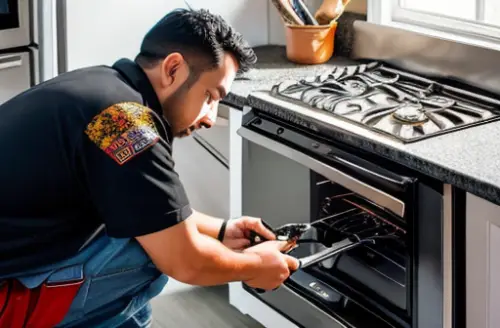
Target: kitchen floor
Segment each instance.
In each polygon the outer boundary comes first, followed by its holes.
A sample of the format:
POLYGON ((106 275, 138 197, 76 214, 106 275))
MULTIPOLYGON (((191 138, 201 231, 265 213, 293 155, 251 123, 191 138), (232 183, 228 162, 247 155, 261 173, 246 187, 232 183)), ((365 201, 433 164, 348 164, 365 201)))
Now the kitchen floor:
POLYGON ((227 285, 212 287, 198 287, 190 286, 170 279, 163 293, 152 301, 154 321, 153 328, 191 327, 204 328, 262 328, 264 327, 249 317, 244 315, 229 304, 228 297, 228 289, 227 285))

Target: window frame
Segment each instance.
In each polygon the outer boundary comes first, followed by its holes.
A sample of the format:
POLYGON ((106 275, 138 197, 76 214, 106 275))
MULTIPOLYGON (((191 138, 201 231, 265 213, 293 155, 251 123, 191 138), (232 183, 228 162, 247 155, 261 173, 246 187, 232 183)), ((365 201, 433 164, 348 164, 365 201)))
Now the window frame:
MULTIPOLYGON (((500 50, 500 26, 494 26, 478 21, 473 21, 459 18, 447 17, 443 15, 414 10, 401 7, 400 0, 368 0, 368 21, 373 23, 400 28, 432 36, 463 43, 500 50)), ((476 0, 476 18, 481 20, 484 19, 484 5, 485 1, 496 1, 494 0, 476 0)))

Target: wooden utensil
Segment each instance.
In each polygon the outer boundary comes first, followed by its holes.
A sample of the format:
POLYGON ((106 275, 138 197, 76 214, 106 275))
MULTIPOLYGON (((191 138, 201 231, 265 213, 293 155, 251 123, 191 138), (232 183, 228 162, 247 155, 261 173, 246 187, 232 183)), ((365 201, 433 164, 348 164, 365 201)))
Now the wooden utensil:
POLYGON ((278 11, 284 22, 289 24, 298 25, 305 25, 305 24, 295 12, 292 7, 288 1, 289 0, 271 0, 271 1, 278 11))
POLYGON ((323 0, 322 4, 319 8, 315 14, 316 19, 320 25, 326 25, 337 20, 343 13, 350 0, 323 0))

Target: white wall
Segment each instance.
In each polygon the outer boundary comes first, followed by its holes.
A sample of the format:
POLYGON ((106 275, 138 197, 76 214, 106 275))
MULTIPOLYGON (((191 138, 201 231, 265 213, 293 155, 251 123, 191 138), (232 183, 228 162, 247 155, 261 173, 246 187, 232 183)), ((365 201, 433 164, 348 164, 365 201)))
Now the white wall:
MULTIPOLYGON (((122 57, 133 58, 138 51, 143 36, 154 24, 170 10, 181 7, 186 7, 183 0, 87 0, 83 1, 66 1, 67 13, 67 50, 68 70, 92 65, 109 64, 122 57)), ((206 8, 221 15, 232 25, 254 46, 268 44, 268 0, 187 0, 193 8, 206 8)))
MULTIPOLYGON (((69 70, 92 65, 111 64, 117 59, 123 57, 133 58, 138 50, 143 36, 154 24, 170 10, 181 7, 186 7, 184 0, 92 0, 78 1, 66 1, 66 8, 67 24, 66 28, 67 40, 67 66, 69 70)), ((276 45, 285 45, 284 29, 282 21, 270 0, 187 0, 190 5, 195 8, 206 8, 221 15, 233 26, 254 46, 271 44, 276 45)), ((304 0, 314 15, 323 0, 304 0)), ((348 8, 366 7, 366 0, 353 0, 348 8)))

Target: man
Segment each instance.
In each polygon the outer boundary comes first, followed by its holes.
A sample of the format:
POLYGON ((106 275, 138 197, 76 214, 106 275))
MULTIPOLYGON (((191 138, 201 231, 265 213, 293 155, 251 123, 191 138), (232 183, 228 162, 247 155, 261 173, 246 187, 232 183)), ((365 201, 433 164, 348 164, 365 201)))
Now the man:
POLYGON ((243 71, 256 62, 255 54, 239 35, 219 17, 206 11, 176 10, 167 15, 151 29, 145 37, 135 62, 125 59, 120 60, 111 67, 91 67, 67 73, 34 87, 0 106, 0 150, 3 155, 0 167, 0 307, 0 327, 147 327, 152 319, 148 301, 160 292, 169 276, 186 283, 205 286, 242 280, 251 286, 268 290, 278 287, 298 265, 298 261, 280 252, 289 245, 272 240, 249 248, 248 234, 252 229, 270 240, 275 237, 258 219, 246 217, 228 221, 207 216, 192 209, 174 168, 172 157, 172 139, 189 135, 195 129, 212 126, 216 118, 218 102, 228 93, 238 70, 243 71))

